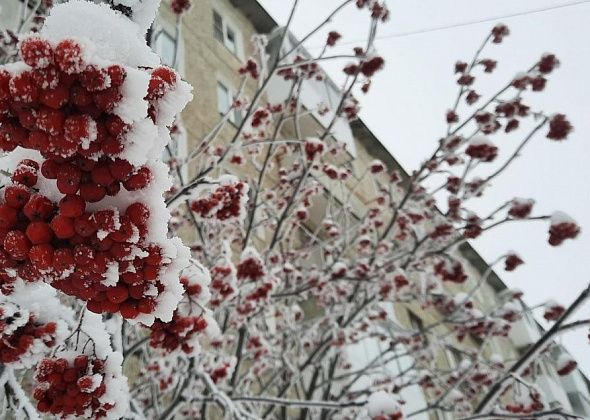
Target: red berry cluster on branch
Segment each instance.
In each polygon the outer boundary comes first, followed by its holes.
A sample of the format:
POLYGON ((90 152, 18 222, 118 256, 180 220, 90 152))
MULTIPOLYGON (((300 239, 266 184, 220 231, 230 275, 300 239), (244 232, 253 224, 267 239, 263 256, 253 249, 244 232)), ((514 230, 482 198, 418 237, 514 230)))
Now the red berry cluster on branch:
POLYGON ((165 350, 170 353, 180 347, 186 353, 190 355, 194 350, 196 335, 206 329, 208 325, 206 318, 198 316, 182 316, 175 312, 172 321, 166 323, 156 320, 151 327, 150 340, 150 345, 155 348, 160 348, 165 350))
MULTIPOLYGON (((150 192, 155 189, 164 189, 145 151, 137 155, 137 141, 154 142, 155 138, 139 137, 135 131, 147 130, 151 123, 151 133, 157 133, 156 125, 166 125, 177 105, 169 96, 180 84, 177 74, 169 68, 159 67, 148 73, 116 64, 99 65, 92 63, 84 46, 73 40, 67 39, 56 44, 35 35, 22 41, 19 51, 23 62, 0 70, 0 150, 11 152, 18 146, 38 152, 39 158, 23 160, 12 173, 12 184, 4 190, 4 202, 0 204, 0 259, 3 263, 0 278, 4 284, 19 278, 29 281, 45 280, 61 291, 87 301, 89 310, 100 313, 119 313, 131 320, 141 314, 155 314, 158 298, 168 288, 162 277, 170 270, 169 246, 159 244, 167 238, 158 239, 151 234, 152 202, 144 197, 160 196, 150 192), (143 109, 143 116, 137 114, 143 109)), ((179 298, 181 288, 172 286, 179 298)), ((167 307, 171 317, 173 308, 167 307)))
POLYGON ((227 177, 220 180, 221 184, 212 191, 208 191, 205 197, 194 200, 191 204, 191 210, 201 219, 225 222, 231 220, 239 220, 245 216, 245 206, 247 198, 248 186, 246 183, 232 180, 227 177))
POLYGON ((50 322, 44 323, 37 320, 35 316, 28 311, 10 302, 3 302, 0 306, 0 363, 10 366, 27 366, 36 360, 24 360, 28 358, 56 346, 57 331, 58 327, 57 322, 50 322))
POLYGON ((48 358, 41 361, 37 368, 36 379, 39 383, 32 394, 37 403, 37 409, 42 413, 49 413, 63 417, 75 415, 86 418, 92 417, 98 419, 107 417, 107 412, 113 408, 112 404, 101 402, 101 397, 107 392, 107 385, 104 379, 105 373, 105 361, 81 354, 70 360, 63 358, 48 358))

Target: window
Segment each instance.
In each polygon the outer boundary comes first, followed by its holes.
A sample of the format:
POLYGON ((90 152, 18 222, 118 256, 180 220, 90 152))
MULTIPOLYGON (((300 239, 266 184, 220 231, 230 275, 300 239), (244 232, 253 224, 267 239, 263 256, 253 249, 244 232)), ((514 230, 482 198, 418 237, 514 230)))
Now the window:
POLYGON ((213 10, 213 23, 214 37, 219 41, 224 44, 225 47, 236 56, 239 54, 240 50, 238 47, 238 43, 240 38, 236 30, 228 25, 227 21, 224 20, 220 14, 213 10))
POLYGON ((227 28, 226 39, 226 45, 231 52, 235 54, 237 53, 236 46, 235 33, 229 28, 227 28))
POLYGON ((215 38, 221 42, 224 42, 224 36, 223 21, 221 17, 217 12, 213 11, 214 25, 214 34, 215 38))
POLYGON ((157 34, 156 45, 156 52, 161 56, 162 63, 170 67, 176 67, 176 63, 177 59, 176 43, 174 38, 166 31, 162 30, 157 34))
MULTIPOLYGON (((217 82, 217 89, 218 111, 221 115, 226 113, 233 103, 234 98, 234 94, 230 90, 230 89, 220 82, 217 82)), ((238 125, 242 122, 242 111, 238 109, 234 109, 229 115, 229 119, 233 124, 238 125)))

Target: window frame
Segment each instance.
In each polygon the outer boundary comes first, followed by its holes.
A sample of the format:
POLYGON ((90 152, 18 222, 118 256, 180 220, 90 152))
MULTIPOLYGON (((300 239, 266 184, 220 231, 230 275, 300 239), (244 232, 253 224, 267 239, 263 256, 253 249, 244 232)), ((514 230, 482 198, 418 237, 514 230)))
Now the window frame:
MULTIPOLYGON (((234 101, 235 95, 235 90, 228 85, 229 84, 218 78, 216 87, 217 99, 217 109, 221 117, 232 107, 234 101), (226 97, 228 108, 222 111, 220 101, 220 90, 223 89, 226 93, 226 97)), ((242 110, 238 109, 234 109, 229 115, 228 120, 231 124, 237 127, 241 124, 244 118, 242 110)))
POLYGON ((158 32, 156 36, 155 43, 155 48, 156 53, 160 56, 162 64, 163 64, 172 68, 177 68, 179 51, 179 47, 176 39, 170 32, 163 28, 161 28, 158 32), (173 50, 172 52, 173 54, 172 60, 175 62, 169 63, 164 61, 164 57, 162 53, 163 49, 163 39, 169 40, 172 46, 173 50), (174 48, 176 48, 176 56, 174 56, 174 48))
POLYGON ((231 53, 239 59, 243 59, 242 48, 241 42, 242 38, 241 33, 233 23, 229 22, 227 18, 217 10, 213 9, 213 34, 215 39, 222 44, 231 53), (219 27, 219 22, 222 26, 219 27), (217 21, 219 17, 220 22, 217 21), (219 39, 221 35, 222 39, 219 39))

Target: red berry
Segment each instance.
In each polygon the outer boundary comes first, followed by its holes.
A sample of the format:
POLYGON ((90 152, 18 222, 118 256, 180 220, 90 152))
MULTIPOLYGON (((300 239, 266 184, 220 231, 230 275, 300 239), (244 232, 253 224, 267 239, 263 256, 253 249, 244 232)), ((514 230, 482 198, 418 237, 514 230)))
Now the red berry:
POLYGON ((162 66, 161 67, 155 68, 152 72, 152 77, 158 77, 165 81, 168 84, 172 86, 176 84, 177 80, 177 73, 172 69, 168 67, 162 66))
POLYGON ((90 106, 93 102, 93 95, 87 91, 87 90, 80 86, 77 85, 72 87, 70 91, 71 93, 70 100, 72 104, 78 107, 85 107, 90 106))
POLYGON ((18 116, 19 122, 22 126, 28 130, 32 130, 36 128, 37 120, 37 116, 35 111, 31 109, 26 109, 17 112, 18 116))
POLYGON ((88 65, 85 69, 80 76, 80 84, 90 92, 95 92, 104 90, 110 86, 110 78, 108 73, 106 69, 100 68, 94 65, 88 65))
POLYGON ((74 367, 81 371, 85 371, 88 366, 88 356, 84 355, 78 355, 74 360, 74 367))
POLYGON ((76 369, 74 368, 68 368, 64 371, 63 378, 65 382, 73 382, 77 380, 78 378, 78 374, 76 369))
POLYGON ((115 286, 117 287, 112 287, 108 289, 107 289, 106 293, 108 300, 114 303, 119 304, 123 302, 129 297, 129 293, 127 288, 123 286, 115 286))
MULTIPOLYGON (((134 284, 129 286, 129 294, 132 298, 137 299, 142 299, 145 292, 146 287, 145 283, 140 283, 138 284, 134 284)), ((138 308, 142 313, 141 308, 141 300, 138 305, 138 308)))
POLYGON ((130 205, 127 209, 125 214, 127 215, 132 223, 138 226, 144 225, 146 224, 150 214, 150 212, 146 205, 142 203, 137 202, 130 205))
POLYGON ((143 283, 144 280, 141 271, 137 272, 126 272, 124 273, 120 276, 122 281, 127 284, 132 285, 136 285, 142 283, 143 283))
POLYGON ((116 180, 123 181, 127 180, 131 175, 133 167, 128 161, 120 159, 116 159, 109 164, 109 169, 111 173, 116 180))
POLYGON ((93 202, 97 202, 101 200, 105 197, 106 193, 106 189, 103 187, 93 183, 85 183, 80 186, 80 195, 85 201, 93 203, 93 202))
POLYGON ((53 265, 56 271, 61 272, 72 269, 74 265, 74 258, 70 249, 66 248, 63 248, 54 250, 54 256, 53 265))
POLYGON ((94 213, 94 219, 99 229, 107 232, 111 232, 115 230, 116 225, 118 221, 118 217, 114 210, 108 209, 104 209, 106 210, 101 210, 94 213))
POLYGON ((51 138, 50 142, 51 144, 50 149, 51 155, 50 157, 58 159, 68 159, 74 157, 77 151, 78 151, 79 143, 75 142, 65 138, 64 136, 59 135, 51 138))
POLYGON ((53 63, 53 51, 51 45, 48 41, 37 36, 31 36, 20 43, 20 55, 24 62, 30 66, 36 68, 44 68, 53 63))
POLYGON ((129 128, 129 127, 121 118, 117 116, 112 115, 107 118, 106 123, 106 127, 108 131, 111 135, 116 137, 120 135, 125 133, 129 128))
POLYGON ((59 212, 62 216, 71 218, 75 218, 84 214, 86 203, 79 195, 68 194, 60 200, 59 205, 59 212))
POLYGON ((64 115, 61 111, 52 109, 48 107, 45 107, 39 110, 37 118, 37 125, 38 129, 52 136, 56 136, 62 133, 65 119, 64 115))
POLYGON ((118 138, 110 136, 102 142, 101 148, 103 153, 108 156, 112 156, 120 154, 124 149, 123 145, 118 138))
POLYGON ((97 162, 91 159, 80 156, 76 160, 76 165, 83 171, 89 172, 96 166, 97 162))
POLYGON ((44 161, 41 167, 41 172, 44 177, 48 179, 55 179, 57 178, 57 174, 60 168, 60 166, 56 161, 49 159, 44 161))
POLYGON ((126 319, 132 319, 136 318, 139 314, 139 311, 135 302, 128 300, 124 302, 120 306, 119 310, 122 316, 126 319))
POLYGON ((97 226, 93 218, 92 214, 87 213, 75 219, 74 224, 75 230, 77 234, 84 238, 89 237, 95 234, 97 230, 97 226))
POLYGON ((126 78, 126 70, 122 66, 118 65, 112 65, 107 68, 108 74, 110 78, 112 87, 118 87, 122 85, 126 78))
POLYGON ((49 244, 45 243, 46 244, 35 245, 31 247, 28 254, 29 258, 36 269, 41 271, 50 269, 53 265, 54 251, 53 247, 49 244))
POLYGON ((101 186, 107 186, 114 182, 115 180, 111 173, 110 173, 108 165, 105 162, 100 164, 96 165, 93 169, 91 173, 92 181, 101 186))
POLYGON ((54 56, 55 62, 58 68, 63 72, 67 74, 79 74, 84 68, 84 63, 82 49, 80 45, 75 40, 63 40, 56 46, 54 56))
POLYGON ((96 256, 95 252, 92 248, 84 244, 80 244, 75 246, 73 255, 76 265, 81 266, 88 265, 96 256))
POLYGON ((117 88, 109 88, 105 90, 97 93, 96 93, 93 98, 94 103, 98 109, 104 112, 112 112, 116 105, 118 104, 122 97, 120 93, 117 88))
POLYGON ((60 239, 67 239, 72 237, 76 234, 74 224, 74 219, 62 216, 63 215, 58 215, 53 218, 50 225, 56 237, 60 239))
POLYGON ((37 101, 39 94, 39 89, 32 79, 32 72, 26 71, 11 78, 9 85, 11 95, 14 101, 25 103, 32 103, 37 101))
POLYGON ((0 229, 11 229, 15 225, 18 220, 18 211, 14 208, 5 204, 0 204, 0 229))
POLYGON ((46 220, 50 218, 54 211, 54 206, 52 202, 46 197, 37 193, 36 195, 33 195, 23 209, 24 214, 32 221, 41 221, 46 220))
POLYGON ((64 135, 67 140, 81 144, 83 149, 88 149, 89 144, 96 139, 96 123, 90 116, 84 115, 74 115, 66 118, 64 126, 64 135))
POLYGON ((22 231, 13 230, 7 233, 3 243, 5 251, 15 260, 25 260, 28 254, 29 250, 31 246, 29 241, 25 235, 22 231))
POLYGON ((120 228, 113 232, 109 235, 109 238, 117 242, 126 242, 133 236, 136 231, 133 225, 130 220, 127 216, 120 217, 120 228))
POLYGON ((146 167, 141 167, 136 173, 123 182, 123 186, 129 191, 135 191, 146 187, 151 179, 151 171, 146 167))
POLYGON ((44 153, 48 150, 49 146, 49 136, 45 133, 41 131, 35 130, 30 132, 28 138, 24 146, 25 147, 30 149, 34 149, 44 153))
POLYGON ((47 243, 51 241, 53 237, 53 232, 49 224, 44 222, 36 221, 29 224, 26 229, 26 234, 31 243, 35 245, 40 244, 47 243))
POLYGON ((15 183, 21 184, 28 187, 32 187, 36 184, 38 179, 37 175, 38 169, 26 164, 24 165, 22 161, 16 168, 13 173, 11 179, 15 183))
POLYGON ((78 191, 82 175, 82 171, 76 166, 72 164, 65 164, 58 167, 56 175, 57 183, 57 187, 61 193, 66 194, 74 194, 78 191))
POLYGON ((39 97, 39 101, 43 104, 47 106, 52 109, 57 110, 65 105, 68 101, 70 96, 69 89, 64 86, 57 86, 56 88, 42 91, 39 97))
POLYGON ((56 88, 59 84, 60 80, 59 76, 59 72, 55 66, 51 65, 47 67, 42 69, 34 69, 31 76, 33 81, 38 88, 42 89, 52 89, 56 88))
POLYGON ((5 187, 5 192, 4 197, 7 205, 16 209, 20 209, 24 207, 30 198, 30 194, 29 190, 26 186, 20 185, 14 185, 5 187))
POLYGON ((155 310, 156 304, 156 302, 151 298, 144 298, 146 299, 141 299, 138 304, 138 308, 139 312, 149 314, 147 313, 151 313, 155 310))
POLYGON ((9 84, 11 77, 10 73, 4 70, 0 70, 0 101, 8 101, 11 97, 9 84))

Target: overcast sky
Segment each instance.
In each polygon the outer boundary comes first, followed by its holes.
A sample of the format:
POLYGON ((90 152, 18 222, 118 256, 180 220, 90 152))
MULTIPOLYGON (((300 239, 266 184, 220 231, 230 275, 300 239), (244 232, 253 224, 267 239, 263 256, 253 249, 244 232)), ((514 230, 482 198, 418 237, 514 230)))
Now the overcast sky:
MULTIPOLYGON (((585 183, 590 177, 588 134, 590 130, 590 2, 566 0, 501 0, 487 1, 459 0, 394 0, 389 2, 391 20, 380 27, 376 48, 386 61, 386 68, 375 77, 372 93, 362 99, 362 119, 408 171, 414 169, 433 148, 446 129, 444 114, 451 107, 457 92, 452 70, 456 59, 468 60, 495 23, 502 22, 510 26, 511 34, 504 43, 485 50, 483 55, 499 60, 498 71, 482 80, 484 93, 499 88, 518 71, 527 69, 545 52, 554 52, 563 64, 551 77, 546 91, 527 100, 535 109, 565 113, 575 125, 575 131, 566 142, 558 144, 540 136, 527 146, 524 156, 499 178, 478 205, 478 209, 489 209, 514 197, 531 197, 537 200, 535 211, 539 214, 562 210, 574 217, 584 229, 581 236, 556 248, 547 245, 547 223, 531 222, 508 226, 493 231, 474 242, 475 248, 490 262, 510 249, 517 251, 527 263, 512 273, 498 272, 509 286, 524 290, 526 302, 531 305, 553 299, 565 305, 573 301, 590 280, 590 187, 585 183), (406 32, 486 20, 493 21, 410 35, 406 32), (542 8, 555 8, 540 13, 542 8), (519 15, 531 11, 539 12, 519 15)), ((336 29, 343 34, 342 44, 353 43, 334 49, 334 53, 349 53, 352 47, 366 37, 366 13, 359 13, 353 5, 327 27, 325 31, 307 42, 310 51, 323 44, 327 31, 336 29)), ((301 0, 292 29, 300 38, 342 1, 338 0, 301 0)), ((587 328, 565 335, 561 340, 574 355, 585 372, 590 375, 590 347, 587 328)), ((292 2, 285 0, 260 0, 279 24, 285 24, 292 2)), ((504 153, 498 160, 502 161, 516 146, 520 138, 500 135, 494 140, 504 153)), ((342 62, 324 65, 334 80, 341 81, 342 62)), ((590 318, 590 304, 577 312, 577 318, 590 318)))

